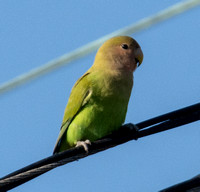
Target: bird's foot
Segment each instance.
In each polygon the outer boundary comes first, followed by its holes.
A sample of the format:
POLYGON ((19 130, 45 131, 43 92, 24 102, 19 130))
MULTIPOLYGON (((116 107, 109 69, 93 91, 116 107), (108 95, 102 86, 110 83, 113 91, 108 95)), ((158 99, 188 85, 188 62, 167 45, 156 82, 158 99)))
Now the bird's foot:
POLYGON ((126 126, 132 131, 138 132, 139 131, 139 127, 137 125, 130 123, 126 124, 126 126))
POLYGON ((91 144, 90 140, 87 140, 83 141, 77 141, 76 146, 77 147, 82 146, 86 152, 87 154, 89 150, 89 147, 87 146, 91 145, 91 144))
POLYGON ((131 123, 127 123, 129 124, 126 124, 126 126, 132 133, 133 134, 135 135, 135 140, 139 139, 138 138, 137 135, 138 137, 139 127, 136 125, 131 123))

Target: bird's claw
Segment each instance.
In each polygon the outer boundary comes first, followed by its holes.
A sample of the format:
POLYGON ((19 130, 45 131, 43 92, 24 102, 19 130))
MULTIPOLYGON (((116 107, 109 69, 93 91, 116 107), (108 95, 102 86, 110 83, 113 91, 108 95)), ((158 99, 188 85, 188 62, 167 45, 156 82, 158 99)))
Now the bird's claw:
POLYGON ((126 124, 129 129, 133 131, 135 130, 135 132, 138 132, 139 131, 139 127, 136 125, 131 123, 127 123, 129 124, 126 124))
POLYGON ((91 144, 90 140, 86 140, 84 141, 77 141, 76 146, 77 147, 82 146, 86 152, 87 154, 89 152, 89 148, 88 145, 92 145, 91 144))
POLYGON ((135 136, 135 140, 139 139, 138 138, 137 135, 139 131, 139 127, 136 125, 131 123, 127 123, 129 124, 126 124, 126 128, 127 126, 128 130, 129 128, 133 135, 134 133, 135 136))

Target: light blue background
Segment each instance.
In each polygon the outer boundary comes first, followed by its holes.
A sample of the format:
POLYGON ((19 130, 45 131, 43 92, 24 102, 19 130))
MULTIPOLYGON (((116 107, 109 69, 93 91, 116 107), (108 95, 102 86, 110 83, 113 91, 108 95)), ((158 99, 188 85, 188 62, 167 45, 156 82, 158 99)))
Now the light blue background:
MULTIPOLYGON (((18 75, 28 71, 100 37, 155 13, 179 1, 161 0, 145 0, 91 1, 65 0, 53 1, 27 0, 15 1, 0 1, 0 84, 18 75)), ((171 130, 129 142, 111 149, 55 169, 33 180, 14 189, 13 192, 40 192, 44 191, 53 192, 57 191, 106 192, 111 191, 120 192, 124 191, 129 192, 154 192, 190 178, 200 173, 200 123, 196 122, 171 130)), ((199 102, 200 90, 200 6, 176 17, 140 32, 132 35, 140 44, 144 53, 144 61, 140 68, 135 72, 135 83, 130 102, 126 122, 136 123, 199 102)), ((95 53, 86 57, 10 92, 0 96, 0 177, 27 165, 51 155, 55 143, 58 135, 65 107, 72 87, 76 80, 92 65, 95 53)))

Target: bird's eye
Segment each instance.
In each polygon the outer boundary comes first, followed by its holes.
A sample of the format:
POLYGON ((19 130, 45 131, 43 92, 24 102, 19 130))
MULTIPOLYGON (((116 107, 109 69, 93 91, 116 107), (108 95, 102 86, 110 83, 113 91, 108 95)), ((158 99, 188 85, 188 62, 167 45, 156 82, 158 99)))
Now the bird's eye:
POLYGON ((127 44, 123 44, 120 46, 124 49, 128 49, 128 45, 127 44))

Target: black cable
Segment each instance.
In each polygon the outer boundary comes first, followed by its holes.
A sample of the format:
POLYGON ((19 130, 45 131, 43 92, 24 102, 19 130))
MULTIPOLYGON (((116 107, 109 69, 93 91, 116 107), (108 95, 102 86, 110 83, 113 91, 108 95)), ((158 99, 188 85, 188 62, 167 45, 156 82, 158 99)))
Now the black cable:
POLYGON ((147 127, 155 124, 158 123, 172 119, 178 118, 178 117, 186 115, 190 113, 192 113, 199 110, 200 106, 200 103, 198 103, 193 105, 177 110, 175 110, 175 111, 164 114, 150 119, 137 124, 140 129, 145 128, 147 127))
POLYGON ((196 176, 191 179, 188 180, 175 185, 165 189, 164 189, 159 192, 199 192, 200 190, 200 174, 196 176))
POLYGON ((116 132, 111 135, 104 138, 100 140, 93 142, 89 148, 89 152, 87 155, 82 147, 78 147, 67 150, 46 158, 14 172, 7 175, 0 179, 0 192, 4 192, 20 185, 48 171, 54 168, 65 164, 85 157, 107 149, 126 142, 156 133, 170 129, 186 124, 199 120, 200 120, 200 103, 168 113, 148 120, 135 125, 140 129, 136 130, 134 124, 128 124, 124 125, 116 132))

